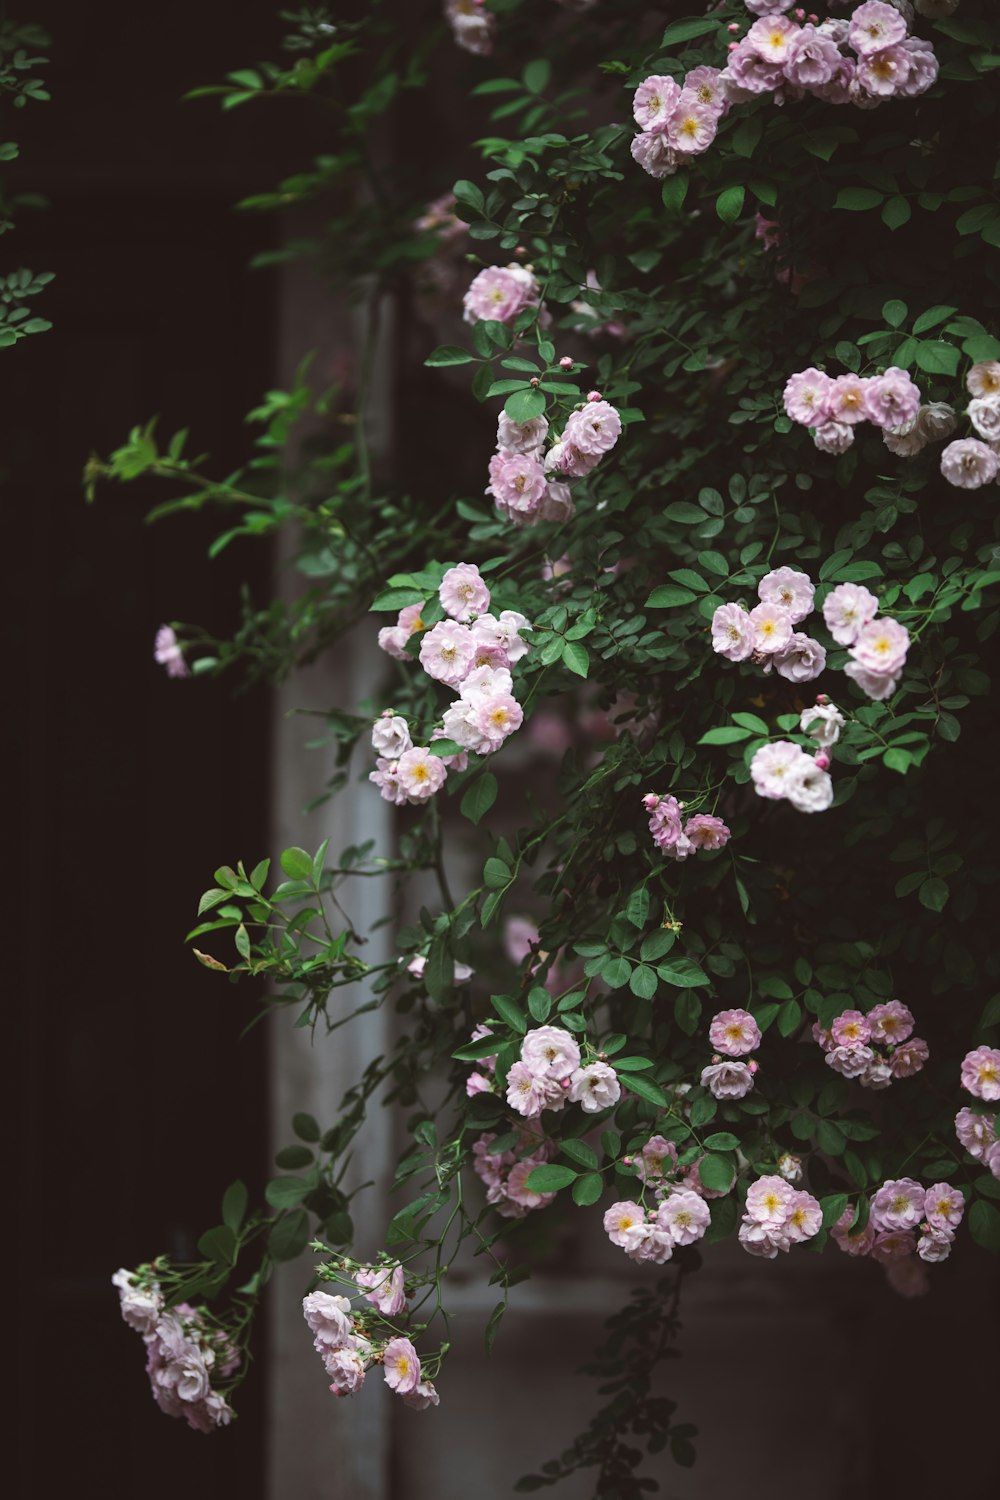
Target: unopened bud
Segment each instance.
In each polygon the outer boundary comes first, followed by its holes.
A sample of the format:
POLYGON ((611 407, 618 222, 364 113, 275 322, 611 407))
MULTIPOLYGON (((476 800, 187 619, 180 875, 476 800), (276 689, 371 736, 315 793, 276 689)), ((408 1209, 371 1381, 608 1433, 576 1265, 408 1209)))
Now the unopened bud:
MULTIPOLYGON (((739 23, 732 22, 727 27, 728 33, 734 35, 738 33, 740 29, 739 23)), ((730 44, 731 47, 734 44, 730 44)))
POLYGON ((572 368, 574 361, 570 356, 563 356, 559 361, 560 367, 564 369, 568 369, 572 368))
POLYGON ((755 1061, 751 1061, 747 1064, 748 1070, 751 1074, 756 1074, 759 1068, 759 1064, 755 1061))
POLYGON ((830 756, 821 750, 814 758, 816 766, 820 769, 825 771, 829 768, 830 762, 830 756))
POLYGON ((530 381, 531 387, 536 387, 540 384, 539 377, 533 377, 530 381))
POLYGON ((823 692, 817 695, 816 701, 817 705, 827 705, 830 701, 829 696, 823 692))
POLYGON ((594 389, 587 394, 587 401, 590 403, 598 402, 603 400, 602 394, 594 389))

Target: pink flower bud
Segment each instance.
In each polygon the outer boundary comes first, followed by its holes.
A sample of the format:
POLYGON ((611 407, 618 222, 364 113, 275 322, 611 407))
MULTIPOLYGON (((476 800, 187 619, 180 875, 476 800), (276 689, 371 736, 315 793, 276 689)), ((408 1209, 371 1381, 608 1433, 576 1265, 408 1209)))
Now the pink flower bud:
POLYGON ((828 770, 830 763, 830 757, 826 753, 821 751, 814 758, 814 762, 817 767, 822 770, 828 770))
POLYGON ((623 1164, 629 1166, 634 1165, 634 1157, 630 1156, 624 1156, 622 1159, 623 1164))
POLYGON ((731 42, 727 44, 727 50, 730 52, 736 50, 739 44, 735 42, 731 42))
POLYGON ((825 693, 817 694, 816 703, 819 705, 827 705, 830 701, 829 697, 825 693))
POLYGON ((568 369, 572 368, 574 360, 569 356, 564 356, 559 361, 560 367, 564 369, 568 369))
POLYGON ((738 23, 732 22, 727 27, 727 32, 733 35, 738 34, 740 28, 738 23))
POLYGON ((587 394, 587 401, 590 403, 598 402, 603 400, 602 394, 594 389, 587 394))
POLYGON ((517 246, 514 251, 515 255, 522 257, 528 253, 527 248, 523 246, 517 246))
POLYGON ((801 22, 805 19, 805 12, 803 8, 797 8, 793 13, 796 18, 801 22))
POLYGON ((759 1064, 755 1061, 751 1060, 746 1066, 751 1073, 754 1074, 759 1070, 759 1064))
POLYGON ((539 377, 533 377, 530 381, 531 387, 536 387, 540 384, 539 377))

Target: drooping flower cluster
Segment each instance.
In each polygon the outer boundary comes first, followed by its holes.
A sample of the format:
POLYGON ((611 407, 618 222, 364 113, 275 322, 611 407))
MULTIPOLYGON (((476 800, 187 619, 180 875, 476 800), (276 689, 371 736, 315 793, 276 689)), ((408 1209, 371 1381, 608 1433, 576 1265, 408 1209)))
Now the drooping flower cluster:
POLYGON ((747 1192, 744 1213, 738 1235, 739 1242, 748 1253, 767 1259, 775 1259, 779 1252, 788 1252, 793 1244, 802 1243, 814 1237, 822 1226, 822 1211, 818 1200, 806 1191, 794 1188, 782 1175, 765 1175, 756 1180, 747 1192))
POLYGON ((710 147, 729 108, 770 93, 778 104, 810 95, 830 103, 873 108, 894 96, 915 97, 929 89, 938 76, 938 62, 930 42, 908 35, 908 24, 895 5, 869 0, 856 9, 850 20, 827 19, 820 23, 799 9, 794 20, 785 15, 795 0, 747 0, 748 9, 757 17, 742 40, 731 42, 724 70, 701 66, 686 75, 682 83, 656 74, 645 79, 634 95, 633 115, 642 132, 632 142, 632 157, 653 177, 664 178, 710 147))
POLYGON ((497 1136, 493 1133, 483 1133, 473 1145, 473 1167, 487 1191, 487 1201, 504 1218, 522 1218, 531 1210, 543 1208, 554 1200, 555 1193, 540 1193, 526 1186, 532 1170, 549 1162, 555 1150, 554 1144, 543 1136, 524 1129, 515 1149, 507 1149, 497 1152, 490 1149, 497 1136))
POLYGON ((929 1055, 928 1043, 913 1035, 914 1019, 908 1008, 897 999, 874 1006, 866 1015, 856 1010, 846 1010, 836 1017, 828 1029, 814 1023, 812 1036, 824 1051, 826 1064, 843 1076, 871 1089, 886 1089, 895 1079, 913 1076, 921 1070, 929 1055))
POLYGON ((518 425, 501 412, 498 424, 497 450, 489 464, 490 481, 487 489, 501 514, 514 525, 530 525, 542 521, 564 522, 574 514, 574 505, 568 480, 588 475, 617 442, 623 426, 617 410, 594 390, 584 403, 569 414, 560 438, 545 451, 550 426, 543 415, 518 425))
POLYGON ((487 56, 492 52, 496 27, 496 16, 486 9, 483 0, 444 0, 444 13, 451 28, 454 41, 459 48, 474 55, 487 56))
POLYGON ((723 848, 731 836, 730 828, 719 818, 710 814, 696 814, 682 821, 683 804, 671 795, 648 793, 642 799, 643 805, 649 813, 649 829, 655 844, 665 856, 681 861, 701 850, 712 851, 723 848))
POLYGON ((377 769, 368 776, 385 799, 397 805, 424 803, 443 786, 449 769, 465 770, 468 752, 483 756, 494 753, 523 722, 522 708, 513 694, 511 668, 530 648, 520 632, 530 628, 526 617, 516 611, 502 611, 497 617, 488 612, 492 598, 476 566, 463 563, 446 571, 439 586, 439 600, 448 618, 426 630, 420 613, 422 606, 409 606, 401 611, 396 626, 379 631, 379 646, 398 659, 409 659, 404 647, 411 634, 423 632, 418 658, 427 674, 459 694, 431 735, 431 740, 448 739, 462 747, 456 755, 436 755, 426 747, 414 747, 408 722, 390 708, 373 725, 372 744, 378 756, 377 769))
POLYGON ((183 1417, 192 1429, 206 1433, 229 1423, 234 1413, 223 1395, 212 1386, 213 1379, 225 1379, 234 1373, 241 1363, 240 1351, 223 1330, 211 1327, 198 1309, 182 1302, 167 1311, 163 1294, 151 1268, 143 1267, 136 1271, 118 1270, 111 1281, 118 1290, 123 1320, 142 1336, 148 1352, 146 1368, 153 1396, 161 1411, 172 1417, 183 1417))
MULTIPOLYGON (((403 1398, 404 1403, 420 1411, 440 1402, 432 1382, 422 1378, 421 1361, 411 1341, 398 1335, 383 1341, 367 1336, 372 1330, 365 1315, 355 1310, 349 1297, 315 1290, 303 1299, 303 1316, 314 1337, 314 1346, 331 1378, 330 1391, 339 1398, 361 1390, 367 1373, 376 1364, 382 1364, 386 1384, 403 1398)), ((384 1317, 396 1316, 406 1306, 402 1268, 396 1265, 360 1268, 353 1279, 367 1301, 384 1317)))
POLYGON ((157 631, 154 647, 154 658, 157 663, 165 667, 168 676, 172 678, 186 678, 191 676, 191 671, 183 655, 182 648, 171 626, 163 625, 157 631))
POLYGON ((936 1183, 926 1189, 913 1178, 887 1180, 870 1197, 867 1224, 851 1232, 857 1215, 853 1206, 848 1206, 831 1229, 831 1236, 842 1251, 853 1256, 868 1256, 889 1268, 917 1256, 927 1264, 945 1260, 950 1253, 956 1232, 965 1211, 965 1196, 949 1183, 936 1183))
POLYGON ((814 366, 792 375, 786 383, 783 394, 784 409, 790 419, 813 430, 814 443, 820 451, 838 454, 850 447, 854 440, 854 428, 861 422, 868 421, 881 428, 888 438, 918 424, 930 434, 947 421, 938 404, 922 407, 920 392, 907 373, 892 365, 882 375, 865 377, 850 372, 834 378, 814 366))
POLYGON ((709 1039, 715 1050, 709 1065, 702 1070, 699 1081, 717 1100, 741 1099, 752 1090, 758 1065, 755 1061, 747 1062, 742 1059, 759 1047, 761 1040, 761 1032, 753 1016, 745 1010, 737 1008, 720 1012, 713 1017, 709 1027, 709 1039))
POLYGON ((612 1243, 619 1247, 636 1263, 663 1264, 671 1259, 675 1248, 692 1244, 702 1238, 710 1224, 710 1211, 702 1196, 690 1188, 670 1185, 665 1192, 657 1192, 658 1205, 645 1208, 633 1201, 618 1201, 605 1212, 603 1220, 604 1229, 612 1243))
POLYGON ((954 440, 942 451, 940 462, 941 473, 951 485, 962 488, 979 488, 1000 477, 1000 361, 985 361, 973 365, 965 380, 971 398, 966 409, 966 415, 977 437, 954 440))
MULTIPOLYGON (((760 747, 752 757, 750 769, 755 790, 759 796, 772 800, 787 800, 797 811, 811 813, 826 810, 832 804, 834 792, 832 779, 827 768, 830 762, 825 748, 810 756, 798 743, 784 740, 774 740, 760 747)), ((805 710, 802 716, 813 715, 813 710, 805 710)))
POLYGON ((528 1119, 536 1118, 545 1110, 560 1110, 568 1101, 579 1104, 586 1113, 596 1113, 617 1103, 621 1095, 621 1086, 616 1071, 601 1058, 583 1062, 580 1046, 571 1033, 560 1027, 544 1025, 527 1032, 522 1042, 519 1060, 512 1065, 507 1075, 506 1098, 511 1108, 528 1119))

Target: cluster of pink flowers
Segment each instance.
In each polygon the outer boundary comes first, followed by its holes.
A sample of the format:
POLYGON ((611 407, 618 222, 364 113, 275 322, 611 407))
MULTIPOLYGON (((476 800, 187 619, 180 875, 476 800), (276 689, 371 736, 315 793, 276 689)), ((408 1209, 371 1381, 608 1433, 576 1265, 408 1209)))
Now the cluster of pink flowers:
POLYGON ((745 1062, 744 1058, 760 1046, 761 1032, 753 1016, 745 1010, 737 1008, 720 1012, 713 1017, 709 1027, 709 1039, 715 1049, 710 1064, 703 1069, 700 1078, 701 1085, 709 1090, 715 1098, 725 1100, 742 1098, 753 1089, 758 1065, 755 1061, 745 1062))
POLYGON ((186 678, 192 676, 175 633, 170 626, 164 625, 157 630, 154 647, 154 658, 157 663, 165 667, 168 676, 172 678, 186 678))
POLYGON ((947 1183, 937 1183, 926 1189, 913 1178, 887 1180, 871 1197, 868 1221, 863 1230, 850 1233, 856 1210, 849 1205, 831 1230, 831 1236, 842 1251, 853 1256, 867 1256, 887 1266, 910 1259, 915 1254, 927 1264, 944 1260, 950 1254, 956 1230, 964 1214, 965 1198, 959 1190, 947 1183))
POLYGON ((940 427, 942 416, 938 406, 922 406, 920 392, 907 373, 892 365, 882 375, 865 377, 850 373, 834 377, 815 367, 793 374, 786 383, 783 394, 785 412, 792 421, 813 429, 814 443, 822 452, 840 454, 854 442, 854 428, 863 421, 871 421, 889 437, 920 422, 930 433, 940 427))
POLYGON ((921 1070, 929 1055, 928 1043, 913 1035, 914 1019, 908 1008, 897 999, 875 1006, 866 1015, 856 1010, 846 1010, 834 1019, 827 1030, 815 1022, 812 1029, 813 1038, 823 1049, 827 1065, 843 1076, 871 1089, 886 1089, 895 1079, 913 1076, 921 1070))
POLYGON ((963 1087, 975 1097, 988 1102, 1000 1101, 1000 1049, 983 1045, 969 1052, 963 1060, 961 1067, 961 1082, 963 1087))
POLYGON ((510 325, 525 308, 538 306, 541 288, 530 268, 512 263, 505 267, 487 267, 476 275, 465 294, 463 301, 463 314, 465 322, 473 324, 481 320, 491 320, 510 325))
POLYGON ((978 1113, 965 1106, 957 1114, 955 1120, 956 1134, 963 1148, 975 1159, 982 1162, 994 1176, 1000 1180, 1000 1141, 997 1137, 997 1124, 998 1116, 978 1113))
POLYGON ((782 13, 790 11, 795 0, 747 0, 748 7, 757 17, 741 40, 731 42, 724 70, 701 66, 686 75, 681 85, 669 77, 654 75, 644 80, 634 95, 633 114, 642 132, 632 142, 632 157, 652 176, 663 179, 710 146, 729 107, 770 93, 778 104, 810 95, 830 103, 873 108, 894 96, 915 97, 930 88, 938 76, 938 64, 931 43, 909 35, 907 23, 897 7, 879 0, 866 0, 848 20, 819 19, 798 7, 794 20, 782 13))
POLYGON ((662 1264, 671 1259, 675 1248, 692 1244, 702 1238, 710 1224, 710 1211, 703 1197, 691 1188, 671 1186, 665 1193, 657 1195, 659 1200, 656 1206, 645 1208, 633 1201, 617 1201, 604 1213, 603 1226, 611 1242, 622 1249, 636 1263, 662 1264))
POLYGON ((579 1104, 586 1113, 596 1113, 617 1103, 621 1095, 621 1086, 616 1071, 601 1058, 583 1062, 580 1047, 571 1033, 560 1027, 545 1025, 527 1032, 522 1042, 519 1060, 512 1065, 507 1076, 506 1099, 512 1109, 529 1119, 537 1118, 544 1110, 560 1110, 567 1101, 579 1104))
POLYGON ((807 1191, 796 1189, 783 1175, 766 1175, 757 1179, 748 1191, 738 1236, 740 1244, 749 1253, 762 1258, 775 1259, 778 1253, 789 1251, 792 1245, 804 1242, 814 1237, 822 1227, 822 1211, 819 1202, 807 1191))
POLYGON ((240 1363, 240 1352, 223 1331, 209 1327, 200 1311, 183 1302, 166 1311, 163 1294, 153 1275, 144 1268, 134 1273, 122 1268, 111 1279, 118 1290, 122 1315, 127 1324, 142 1335, 147 1351, 147 1370, 153 1396, 161 1411, 172 1417, 183 1417, 191 1428, 206 1433, 229 1423, 234 1415, 224 1396, 212 1387, 213 1377, 225 1378, 234 1373, 240 1363))
POLYGON ((681 861, 701 850, 714 851, 722 848, 730 839, 731 831, 720 818, 709 814, 696 814, 682 821, 683 804, 671 795, 648 793, 642 799, 643 805, 649 813, 649 829, 656 847, 666 856, 681 861))
POLYGON ((806 619, 812 611, 815 588, 809 576, 802 571, 784 566, 767 573, 758 584, 759 603, 749 612, 739 603, 721 604, 714 612, 711 624, 713 650, 734 663, 751 658, 768 672, 774 669, 780 676, 797 683, 813 680, 825 669, 826 652, 822 645, 794 627, 806 619))
POLYGON ((451 28, 454 41, 459 48, 474 55, 487 56, 492 52, 496 27, 496 16, 485 8, 484 0, 444 0, 444 14, 451 28))
POLYGON ((483 756, 494 753, 523 722, 523 710, 514 695, 510 668, 530 649, 521 632, 530 628, 526 617, 516 611, 502 611, 497 617, 489 613, 490 593, 476 566, 462 563, 444 573, 439 590, 440 603, 449 617, 426 631, 420 612, 423 606, 409 606, 400 612, 396 626, 379 630, 379 646, 398 659, 407 660, 406 643, 412 633, 424 632, 419 651, 420 663, 429 676, 458 692, 458 699, 448 708, 430 740, 449 739, 461 746, 461 752, 448 756, 433 755, 427 747, 414 748, 407 720, 389 709, 373 725, 372 744, 378 756, 377 767, 368 778, 377 785, 383 798, 397 805, 424 803, 443 786, 449 769, 465 770, 468 752, 483 756))
POLYGON ((616 444, 623 428, 618 411, 593 390, 584 404, 572 411, 567 419, 560 438, 545 451, 550 427, 544 415, 518 425, 501 412, 498 423, 497 450, 489 464, 490 481, 487 489, 501 514, 515 525, 530 525, 540 521, 565 522, 575 513, 568 479, 586 476, 616 444))
POLYGON ((977 488, 1000 479, 1000 367, 1000 361, 985 361, 973 365, 965 380, 971 397, 966 410, 966 415, 978 437, 954 440, 941 452, 940 471, 949 483, 960 488, 977 488))
MULTIPOLYGON (((397 1336, 382 1343, 367 1336, 365 1319, 356 1314, 348 1297, 315 1290, 303 1299, 303 1314, 331 1382, 330 1391, 338 1397, 354 1394, 363 1386, 367 1371, 375 1364, 382 1364, 386 1385, 402 1397, 405 1404, 419 1410, 439 1404, 439 1397, 431 1381, 422 1378, 421 1363, 416 1350, 408 1338, 397 1336)), ((388 1265, 362 1269, 356 1275, 356 1284, 371 1304, 384 1316, 395 1316, 405 1305, 402 1270, 397 1266, 388 1265)))
POLYGON ((489 1149, 496 1137, 493 1133, 483 1133, 473 1145, 473 1167, 487 1190, 487 1201, 504 1218, 523 1218, 529 1211, 545 1207, 554 1200, 555 1194, 537 1192, 527 1187, 527 1180, 533 1170, 549 1162, 555 1151, 554 1143, 525 1129, 521 1134, 516 1150, 493 1152, 489 1149))

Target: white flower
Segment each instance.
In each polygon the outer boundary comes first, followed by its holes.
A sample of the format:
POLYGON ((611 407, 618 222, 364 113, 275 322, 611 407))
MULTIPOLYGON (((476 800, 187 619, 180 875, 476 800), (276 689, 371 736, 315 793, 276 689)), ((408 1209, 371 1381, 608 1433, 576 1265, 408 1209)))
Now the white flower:
POLYGON ((967 414, 972 425, 981 438, 990 443, 1000 442, 1000 394, 974 398, 968 405, 967 414))
POLYGON ((801 731, 817 741, 818 745, 823 748, 829 748, 837 742, 846 721, 836 704, 830 703, 822 704, 818 703, 811 708, 803 709, 800 718, 801 731))
POLYGON ((787 776, 785 795, 788 801, 800 812, 811 813, 827 809, 831 804, 834 796, 832 779, 827 771, 821 768, 805 753, 794 765, 787 776))
POLYGON ((822 645, 801 632, 794 632, 786 646, 773 655, 773 664, 777 674, 793 682, 811 681, 820 675, 826 664, 826 650, 822 645))
POLYGON ((506 668, 496 668, 487 665, 474 669, 466 676, 460 687, 460 698, 466 703, 476 706, 497 694, 512 694, 513 686, 511 674, 506 668))
POLYGON ((1000 462, 996 453, 985 443, 976 439, 965 439, 952 442, 942 451, 940 465, 943 476, 953 486, 970 489, 981 487, 996 478, 1000 462))
POLYGON ((527 1031, 521 1046, 521 1060, 535 1077, 545 1077, 560 1081, 571 1076, 580 1066, 580 1048, 571 1034, 563 1028, 551 1026, 544 1026, 527 1031))
POLYGON ((869 698, 875 701, 883 701, 893 695, 897 688, 899 679, 897 675, 870 670, 857 661, 848 661, 844 668, 845 675, 853 680, 869 698))
POLYGON ((1000 393, 1000 361, 993 360, 979 362, 973 365, 969 371, 966 380, 966 385, 970 394, 975 397, 984 397, 1000 393))
POLYGON ((412 748, 412 742, 406 718, 387 710, 373 725, 372 736, 372 746, 379 755, 391 760, 397 760, 404 753, 412 748))
POLYGON ((916 417, 895 428, 887 428, 883 430, 883 442, 889 451, 898 457, 913 457, 926 446, 928 439, 919 423, 920 418, 916 417))
POLYGON ((599 1061, 577 1069, 571 1074, 569 1096, 572 1102, 579 1103, 585 1112, 594 1113, 614 1105, 621 1096, 621 1085, 613 1068, 599 1061))
POLYGON ((838 455, 844 453, 854 443, 854 430, 849 424, 829 420, 813 430, 813 443, 819 451, 838 455))
POLYGON ((866 587, 851 583, 842 583, 833 589, 824 602, 822 608, 824 620, 834 639, 838 644, 848 646, 854 643, 862 627, 877 614, 878 600, 866 587))
POLYGON ((675 1189, 657 1210, 657 1224, 668 1232, 676 1245, 688 1245, 700 1239, 706 1231, 710 1222, 710 1211, 707 1203, 696 1193, 688 1189, 675 1189))
POLYGON ((919 429, 927 441, 937 441, 949 436, 954 430, 957 424, 957 418, 953 407, 944 402, 933 402, 920 406, 916 420, 919 429))
POLYGON ((549 424, 544 416, 531 419, 521 424, 513 422, 505 412, 501 412, 498 421, 497 448, 511 452, 537 456, 544 443, 549 424))
POLYGON ((758 596, 761 602, 782 606, 787 611, 792 624, 800 623, 812 612, 815 589, 808 575, 798 570, 783 566, 770 572, 762 578, 758 586, 758 596))
POLYGON ((517 611, 502 611, 498 619, 490 614, 483 614, 476 619, 471 628, 474 643, 497 647, 506 652, 509 661, 512 665, 527 653, 530 644, 521 637, 520 631, 530 627, 527 617, 517 611))
POLYGON ((758 795, 772 799, 785 798, 787 785, 799 762, 805 760, 811 766, 812 762, 800 745, 788 741, 778 740, 763 746, 755 752, 751 762, 751 775, 758 795))

